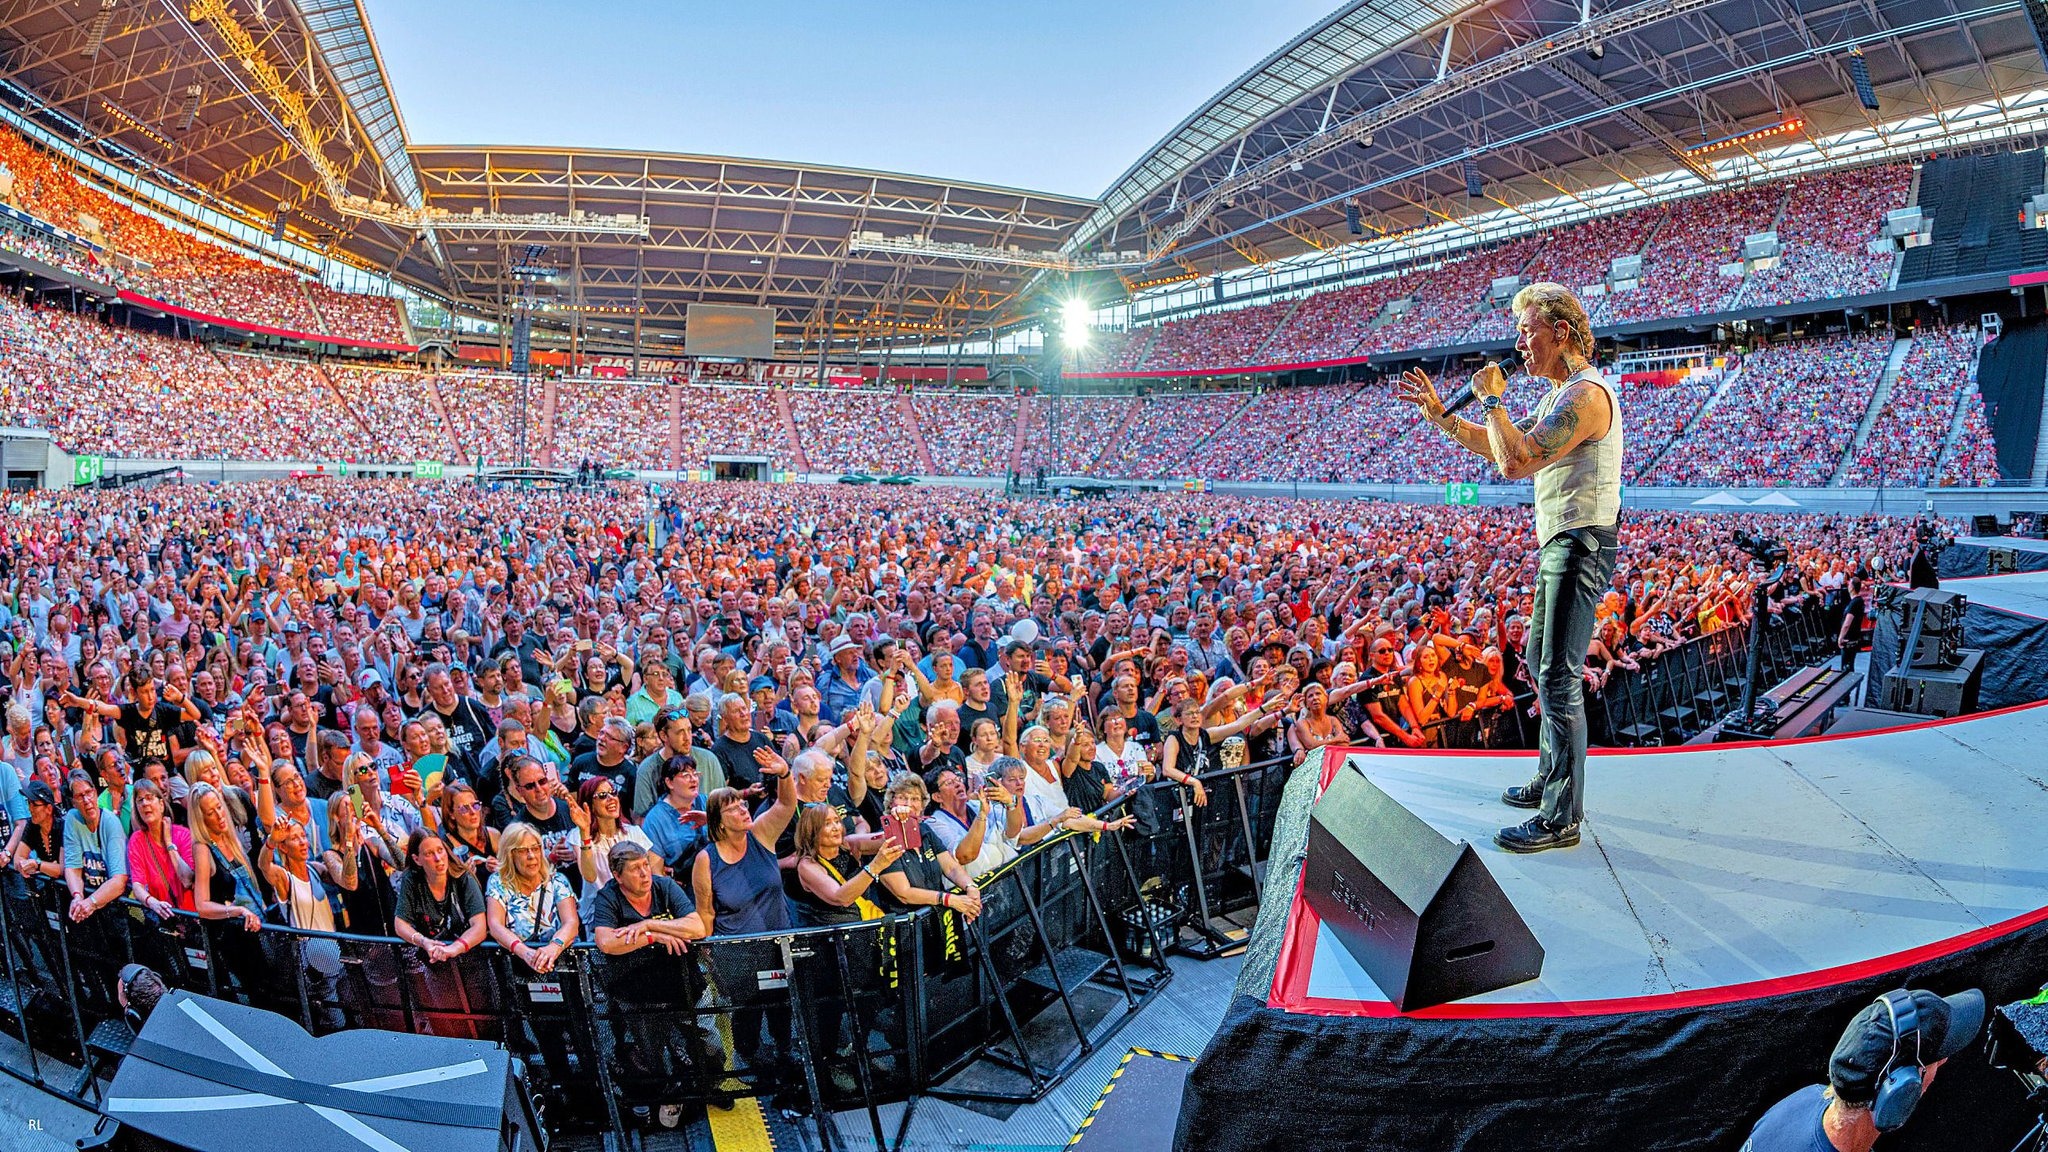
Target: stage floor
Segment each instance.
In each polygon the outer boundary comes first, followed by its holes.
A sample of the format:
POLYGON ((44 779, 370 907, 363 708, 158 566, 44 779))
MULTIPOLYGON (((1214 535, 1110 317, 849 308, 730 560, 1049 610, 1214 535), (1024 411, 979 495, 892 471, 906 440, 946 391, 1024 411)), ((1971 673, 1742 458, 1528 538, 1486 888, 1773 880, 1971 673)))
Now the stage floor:
POLYGON ((1991 576, 1951 578, 1943 582, 1944 588, 1965 595, 1971 604, 2017 615, 2048 619, 2048 571, 1991 576))
POLYGON ((1970 536, 1956 538, 1954 543, 1973 547, 1992 548, 2010 548, 2019 552, 2048 553, 2048 540, 2029 537, 2005 536, 1970 536))
MULTIPOLYGON (((1832 984, 1965 947, 1974 938, 2010 930, 2012 921, 2046 915, 2048 875, 2039 847, 2048 819, 2048 705, 1839 738, 1592 754, 1584 841, 1573 849, 1517 857, 1492 846, 1492 832, 1527 815, 1498 803, 1500 790, 1529 779, 1533 755, 1355 752, 1340 770, 1358 770, 1441 833, 1472 842, 1547 952, 1540 979, 1415 1015, 1481 1017, 1579 1015, 1695 1006, 1832 984)), ((1297 895, 1272 984, 1271 1006, 1328 1015, 1391 1015, 1383 995, 1297 895)), ((2048 594, 2046 576, 2021 578, 2048 594)))

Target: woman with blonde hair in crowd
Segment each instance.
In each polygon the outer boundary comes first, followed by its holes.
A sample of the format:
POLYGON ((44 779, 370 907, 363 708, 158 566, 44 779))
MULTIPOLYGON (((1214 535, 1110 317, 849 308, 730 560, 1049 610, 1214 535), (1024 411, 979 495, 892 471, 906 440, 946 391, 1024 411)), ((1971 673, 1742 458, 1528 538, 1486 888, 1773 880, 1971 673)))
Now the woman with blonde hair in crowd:
POLYGON ((576 942, 580 926, 577 902, 565 878, 550 864, 540 831, 530 824, 515 821, 500 834, 500 866, 485 885, 487 920, 491 936, 534 974, 544 975, 552 971, 562 955, 576 942))

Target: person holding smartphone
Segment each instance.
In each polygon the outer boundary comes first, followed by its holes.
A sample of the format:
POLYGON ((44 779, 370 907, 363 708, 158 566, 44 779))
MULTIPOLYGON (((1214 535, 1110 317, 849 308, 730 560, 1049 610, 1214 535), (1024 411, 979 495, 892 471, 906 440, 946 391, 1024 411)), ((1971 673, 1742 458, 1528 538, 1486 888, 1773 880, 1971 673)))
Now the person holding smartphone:
POLYGON ((896 911, 910 911, 918 907, 936 907, 959 913, 969 923, 981 912, 981 892, 970 874, 936 836, 926 837, 922 815, 930 799, 922 779, 911 773, 902 773, 892 783, 888 792, 883 839, 901 849, 901 856, 880 873, 885 905, 896 911))

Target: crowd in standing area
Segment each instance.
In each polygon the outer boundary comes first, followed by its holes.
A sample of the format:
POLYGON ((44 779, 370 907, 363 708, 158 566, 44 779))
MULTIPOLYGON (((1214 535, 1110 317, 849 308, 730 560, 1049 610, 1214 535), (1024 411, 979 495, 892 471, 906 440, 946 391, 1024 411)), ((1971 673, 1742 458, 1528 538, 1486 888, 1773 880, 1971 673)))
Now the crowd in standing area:
MULTIPOLYGON (((337 954, 323 946, 281 951, 248 944, 277 924, 399 939, 430 972, 491 940, 536 979, 581 939, 613 958, 699 939, 843 922, 886 908, 976 917, 982 877, 1049 835, 1130 829, 1132 815, 1094 815, 1120 796, 1177 787, 1204 806, 1203 775, 1231 763, 1298 765, 1324 744, 1430 747, 1514 744, 1531 698, 1523 672, 1534 540, 1522 510, 1154 494, 1083 503, 1006 499, 986 491, 757 484, 607 485, 559 491, 342 479, 311 488, 276 482, 16 494, 0 521, 0 840, 16 871, 69 889, 64 912, 81 931, 126 896, 148 916, 194 915, 247 929, 222 937, 222 978, 257 1000, 278 988, 307 987, 317 1026, 336 1027, 337 954)), ((1631 513, 1587 674, 1589 689, 1681 642, 1736 623, 1748 609, 1748 562, 1728 540, 1735 527, 1778 534, 1793 548, 1798 575, 1772 599, 1772 612, 1837 611, 1862 580, 1898 575, 1913 526, 1886 517, 1720 517, 1631 513)), ((748 1062, 791 1055, 773 1020, 736 1016, 732 1045, 748 1062)))

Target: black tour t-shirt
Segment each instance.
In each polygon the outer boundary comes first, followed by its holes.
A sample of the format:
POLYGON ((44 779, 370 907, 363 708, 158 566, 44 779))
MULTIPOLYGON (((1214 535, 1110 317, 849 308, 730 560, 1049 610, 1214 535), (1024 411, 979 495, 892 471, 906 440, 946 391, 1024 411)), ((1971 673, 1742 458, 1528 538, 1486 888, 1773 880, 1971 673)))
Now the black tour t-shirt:
MULTIPOLYGON (((592 899, 590 915, 592 928, 624 928, 643 921, 680 919, 694 912, 694 904, 679 884, 665 876, 653 875, 647 914, 635 910, 613 878, 592 899)), ((673 958, 664 946, 655 943, 629 953, 605 956, 608 984, 616 994, 643 1001, 662 999, 663 975, 675 971, 673 958)))
POLYGON ((123 734, 125 750, 132 764, 148 758, 160 759, 168 764, 170 759, 169 737, 182 725, 182 713, 179 708, 159 700, 146 717, 134 703, 123 704, 117 722, 123 734))
POLYGON ((396 915, 430 940, 446 943, 455 941, 467 931, 473 917, 485 912, 484 899, 473 875, 466 873, 449 877, 444 894, 439 900, 435 898, 424 875, 416 868, 410 868, 403 874, 397 900, 396 915))

